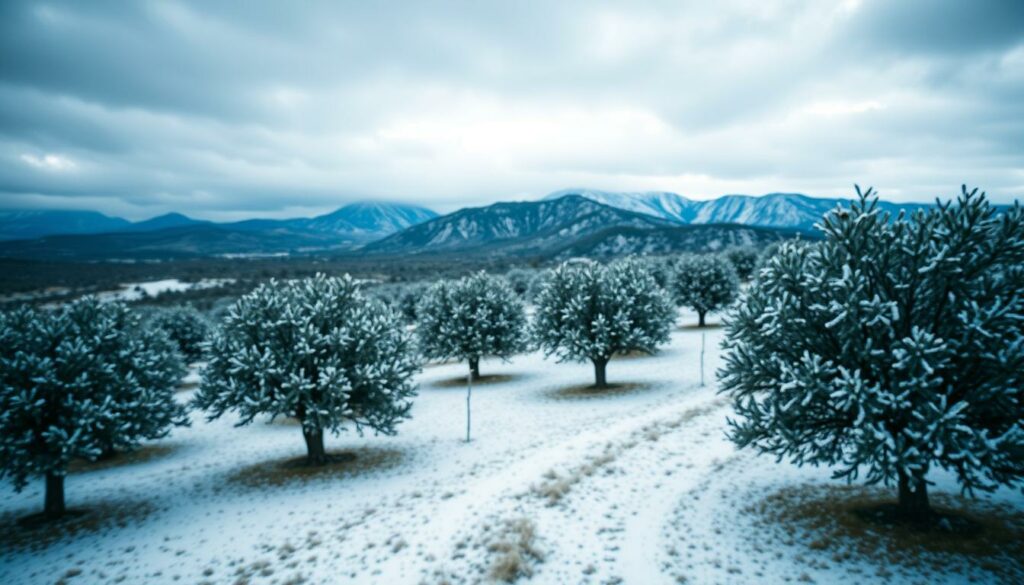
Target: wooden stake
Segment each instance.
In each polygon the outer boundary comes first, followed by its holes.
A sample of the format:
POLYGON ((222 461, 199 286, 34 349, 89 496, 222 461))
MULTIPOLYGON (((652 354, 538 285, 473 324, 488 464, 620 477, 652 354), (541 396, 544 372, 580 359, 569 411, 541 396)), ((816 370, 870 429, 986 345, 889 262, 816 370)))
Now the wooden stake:
POLYGON ((705 338, 706 332, 702 331, 702 339, 700 357, 700 387, 704 387, 704 366, 705 344, 705 338))
POLYGON ((472 367, 470 366, 467 376, 467 389, 466 406, 467 410, 466 425, 466 443, 470 442, 471 438, 471 404, 472 382, 472 367))

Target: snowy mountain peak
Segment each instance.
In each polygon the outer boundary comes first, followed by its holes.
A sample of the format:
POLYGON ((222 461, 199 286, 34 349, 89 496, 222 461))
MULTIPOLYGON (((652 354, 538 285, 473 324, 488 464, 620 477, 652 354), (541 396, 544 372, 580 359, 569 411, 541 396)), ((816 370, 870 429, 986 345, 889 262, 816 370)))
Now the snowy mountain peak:
MULTIPOLYGON (((782 228, 809 231, 829 211, 838 205, 847 204, 847 200, 827 198, 817 198, 797 193, 773 193, 757 196, 736 194, 724 195, 715 199, 699 201, 689 199, 671 192, 614 192, 586 189, 566 189, 549 194, 543 200, 550 200, 571 195, 578 195, 606 205, 670 220, 680 224, 735 224, 762 227, 782 228)), ((915 209, 925 206, 920 204, 898 204, 883 202, 882 208, 895 212, 901 209, 915 209)))
POLYGON ((349 204, 330 213, 305 220, 305 226, 316 231, 324 232, 385 235, 391 234, 435 217, 437 213, 425 208, 411 205, 366 201, 349 204))

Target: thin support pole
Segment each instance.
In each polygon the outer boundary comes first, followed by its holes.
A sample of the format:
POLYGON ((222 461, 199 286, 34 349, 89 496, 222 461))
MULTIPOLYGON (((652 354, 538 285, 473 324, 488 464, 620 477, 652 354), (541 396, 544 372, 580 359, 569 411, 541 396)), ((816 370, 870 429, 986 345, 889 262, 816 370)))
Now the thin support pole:
POLYGON ((701 335, 701 341, 700 364, 700 387, 704 387, 704 367, 705 345, 705 340, 706 332, 702 330, 701 335))
POLYGON ((469 443, 471 439, 471 404, 472 382, 472 367, 471 365, 467 375, 466 418, 466 442, 469 443))

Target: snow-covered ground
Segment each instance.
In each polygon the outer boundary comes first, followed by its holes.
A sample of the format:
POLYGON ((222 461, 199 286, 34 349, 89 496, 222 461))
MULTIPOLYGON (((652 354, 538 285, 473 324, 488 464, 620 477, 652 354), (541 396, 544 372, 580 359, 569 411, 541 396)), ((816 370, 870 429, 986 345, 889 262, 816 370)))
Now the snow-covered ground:
POLYGON ((165 279, 163 280, 122 284, 119 290, 99 292, 96 296, 103 300, 133 301, 146 297, 154 298, 165 292, 179 292, 189 290, 198 290, 218 287, 234 282, 234 279, 205 279, 195 282, 187 282, 176 279, 165 279))
MULTIPOLYGON (((297 425, 257 423, 237 429, 229 418, 208 423, 194 412, 192 428, 175 430, 153 457, 129 464, 73 473, 66 482, 69 507, 110 511, 111 521, 34 549, 14 545, 0 550, 0 583, 196 583, 486 583, 493 571, 526 567, 529 583, 872 583, 931 583, 998 582, 996 577, 978 568, 901 569, 879 566, 880 560, 860 557, 837 560, 834 551, 813 548, 781 527, 776 535, 749 508, 782 486, 832 484, 825 469, 802 469, 736 449, 723 437, 730 408, 716 393, 713 373, 719 364, 720 329, 707 330, 706 386, 699 385, 700 330, 682 327, 659 356, 618 358, 609 365, 609 380, 622 386, 600 393, 589 390, 593 374, 589 364, 558 364, 531 353, 508 362, 484 361, 483 374, 497 377, 473 390, 473 442, 465 444, 464 363, 425 367, 413 412, 395 437, 360 437, 351 432, 328 440, 328 450, 355 452, 355 462, 311 477, 293 478, 280 471, 279 462, 305 454, 297 425)), ((0 506, 6 523, 42 507, 41 481, 17 495, 9 491, 0 506)), ((1024 508, 1021 493, 1006 489, 985 499, 1024 508)), ((938 477, 937 491, 957 491, 948 478, 938 477)))

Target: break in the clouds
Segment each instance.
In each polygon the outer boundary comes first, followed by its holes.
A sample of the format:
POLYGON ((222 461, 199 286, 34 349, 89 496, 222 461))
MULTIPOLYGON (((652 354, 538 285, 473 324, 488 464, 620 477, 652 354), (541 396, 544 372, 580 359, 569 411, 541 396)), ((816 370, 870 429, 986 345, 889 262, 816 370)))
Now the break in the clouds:
POLYGON ((696 198, 721 194, 796 191, 822 196, 849 195, 854 182, 874 185, 893 200, 923 200, 954 194, 962 182, 981 187, 1003 203, 1024 195, 1024 3, 946 1, 809 2, 386 2, 3 2, 0 10, 0 207, 90 208, 139 219, 172 210, 207 218, 299 215, 327 210, 358 198, 417 202, 442 211, 499 200, 533 198, 564 187, 673 191, 696 198))

